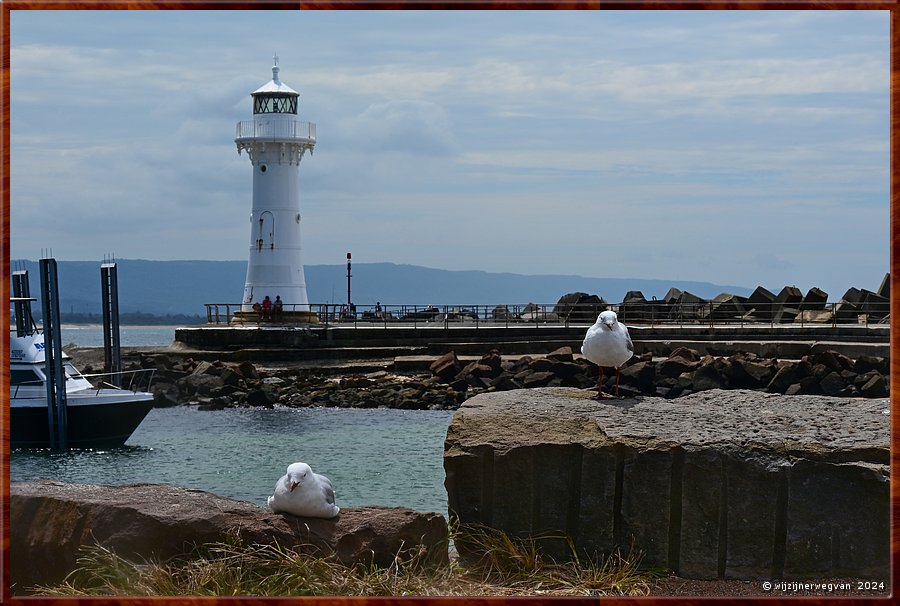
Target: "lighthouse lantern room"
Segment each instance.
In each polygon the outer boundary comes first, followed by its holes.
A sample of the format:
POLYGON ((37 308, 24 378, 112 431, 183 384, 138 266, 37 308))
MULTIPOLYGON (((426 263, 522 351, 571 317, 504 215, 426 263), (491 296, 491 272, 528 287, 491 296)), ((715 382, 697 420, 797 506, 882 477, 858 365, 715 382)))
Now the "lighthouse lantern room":
POLYGON ((235 141, 238 153, 246 151, 253 169, 249 256, 241 312, 235 315, 235 321, 242 322, 252 319, 271 319, 294 323, 317 322, 316 316, 309 306, 301 254, 301 217, 299 199, 299 165, 306 151, 312 153, 316 140, 315 124, 297 120, 299 94, 279 79, 278 56, 274 60, 272 80, 253 92, 253 119, 237 122, 235 141), (266 296, 272 304, 280 297, 282 309, 267 309, 266 296))

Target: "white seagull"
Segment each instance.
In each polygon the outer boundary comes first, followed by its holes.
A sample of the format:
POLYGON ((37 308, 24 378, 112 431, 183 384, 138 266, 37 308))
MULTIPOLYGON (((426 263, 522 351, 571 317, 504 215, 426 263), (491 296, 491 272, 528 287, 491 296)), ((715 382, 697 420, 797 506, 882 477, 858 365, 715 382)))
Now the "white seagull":
POLYGON ((595 324, 588 329, 581 350, 584 357, 599 367, 598 388, 597 399, 602 399, 603 367, 614 367, 616 371, 616 397, 619 397, 619 368, 634 355, 634 347, 626 326, 618 322, 616 314, 608 310, 600 313, 595 324))
POLYGON ((274 494, 268 498, 267 503, 269 508, 274 512, 282 512, 304 517, 332 518, 338 515, 340 508, 335 505, 335 496, 332 483, 326 476, 314 473, 306 463, 298 462, 288 466, 285 475, 281 477, 275 485, 274 494))

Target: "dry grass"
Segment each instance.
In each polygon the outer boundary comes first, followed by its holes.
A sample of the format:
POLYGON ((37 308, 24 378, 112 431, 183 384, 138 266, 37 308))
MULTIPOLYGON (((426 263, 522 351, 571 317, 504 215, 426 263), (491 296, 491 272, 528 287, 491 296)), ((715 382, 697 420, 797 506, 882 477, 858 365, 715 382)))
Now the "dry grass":
POLYGON ((435 567, 424 547, 408 556, 398 557, 387 568, 370 565, 346 566, 329 557, 315 557, 276 545, 245 545, 233 534, 221 542, 201 546, 183 557, 166 562, 133 563, 100 546, 82 549, 75 570, 59 586, 34 588, 35 594, 55 596, 141 595, 164 596, 186 595, 201 596, 317 596, 340 595, 364 596, 645 595, 649 593, 648 575, 638 570, 639 557, 631 553, 626 556, 614 554, 599 562, 580 560, 557 564, 544 558, 535 540, 516 540, 502 533, 485 529, 471 529, 464 533, 454 532, 453 539, 468 550, 477 549, 482 558, 453 559, 449 566, 435 567))

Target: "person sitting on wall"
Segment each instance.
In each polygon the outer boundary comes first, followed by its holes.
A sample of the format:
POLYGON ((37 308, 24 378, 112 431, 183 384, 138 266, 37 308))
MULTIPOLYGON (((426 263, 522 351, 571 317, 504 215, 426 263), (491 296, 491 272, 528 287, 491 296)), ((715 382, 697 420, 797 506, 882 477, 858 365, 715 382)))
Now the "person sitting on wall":
POLYGON ((265 296, 265 297, 262 303, 262 320, 267 321, 271 320, 271 315, 272 303, 269 296, 265 296))
POLYGON ((283 313, 283 302, 280 297, 280 295, 277 295, 273 305, 273 315, 274 321, 278 322, 282 321, 283 313))

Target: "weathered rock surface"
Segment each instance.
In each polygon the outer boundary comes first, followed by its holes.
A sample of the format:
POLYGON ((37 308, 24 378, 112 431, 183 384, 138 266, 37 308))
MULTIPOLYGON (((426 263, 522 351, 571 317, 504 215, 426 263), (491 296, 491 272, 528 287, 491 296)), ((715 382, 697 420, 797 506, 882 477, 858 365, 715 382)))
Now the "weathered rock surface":
POLYGON ((24 594, 30 585, 59 583, 74 567, 79 547, 97 543, 129 559, 170 558, 189 552, 192 545, 223 540, 229 531, 235 531, 246 544, 271 544, 276 542, 285 547, 297 547, 305 552, 333 556, 347 565, 362 561, 388 567, 397 555, 423 544, 433 555, 435 565, 447 561, 447 528, 445 518, 437 513, 421 513, 402 508, 342 508, 338 517, 332 520, 305 518, 273 513, 252 503, 222 497, 208 492, 158 484, 140 484, 124 486, 106 486, 37 481, 10 483, 10 562, 13 593, 24 594))
MULTIPOLYGON (((633 545, 645 553, 643 565, 667 567, 682 576, 696 578, 790 579, 829 576, 886 577, 889 571, 889 400, 844 399, 821 396, 787 396, 747 390, 709 390, 673 400, 651 397, 596 401, 591 391, 565 388, 546 388, 482 394, 467 401, 455 414, 446 436, 444 462, 451 518, 463 525, 481 524, 517 535, 569 535, 578 551, 594 555, 633 545)), ((556 558, 571 556, 564 539, 541 539, 544 550, 556 558)))

